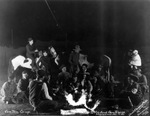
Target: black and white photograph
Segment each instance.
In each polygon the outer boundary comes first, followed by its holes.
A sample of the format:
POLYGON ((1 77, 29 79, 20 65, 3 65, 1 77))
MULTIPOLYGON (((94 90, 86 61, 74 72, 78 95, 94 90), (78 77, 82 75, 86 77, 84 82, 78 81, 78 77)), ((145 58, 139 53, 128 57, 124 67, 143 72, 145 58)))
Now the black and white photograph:
POLYGON ((150 63, 150 0, 0 0, 0 116, 39 116, 50 116, 54 115, 61 116, 145 116, 149 116, 149 107, 150 63))

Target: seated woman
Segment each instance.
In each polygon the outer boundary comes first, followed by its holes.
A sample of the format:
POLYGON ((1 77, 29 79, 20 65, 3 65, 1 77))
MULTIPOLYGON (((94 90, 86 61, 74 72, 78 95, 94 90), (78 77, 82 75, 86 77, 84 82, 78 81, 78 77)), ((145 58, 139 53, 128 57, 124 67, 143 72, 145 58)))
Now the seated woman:
POLYGON ((8 77, 8 81, 5 82, 2 86, 1 91, 2 97, 2 101, 7 104, 9 104, 13 103, 13 99, 15 95, 16 97, 17 91, 17 86, 15 82, 15 79, 12 75, 8 77))

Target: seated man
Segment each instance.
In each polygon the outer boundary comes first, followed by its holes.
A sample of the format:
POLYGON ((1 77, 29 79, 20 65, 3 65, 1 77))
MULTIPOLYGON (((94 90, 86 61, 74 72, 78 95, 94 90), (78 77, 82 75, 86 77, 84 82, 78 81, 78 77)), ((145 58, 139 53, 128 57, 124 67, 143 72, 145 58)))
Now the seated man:
POLYGON ((26 57, 31 59, 32 61, 32 62, 31 66, 35 66, 35 56, 36 52, 38 52, 37 48, 36 50, 35 47, 35 46, 33 38, 28 38, 28 44, 26 46, 26 57))
POLYGON ((53 110, 56 111, 54 110, 58 110, 62 108, 63 108, 64 104, 59 103, 55 101, 54 102, 52 98, 49 94, 47 85, 43 81, 44 74, 42 73, 45 73, 41 70, 40 70, 36 73, 38 73, 37 76, 37 78, 36 79, 31 81, 29 84, 29 101, 32 106, 33 106, 35 111, 40 112, 49 112, 53 110))
POLYGON ((26 97, 28 97, 29 93, 28 87, 29 85, 29 80, 27 71, 23 71, 22 73, 22 77, 19 81, 17 85, 17 89, 19 94, 21 92, 22 94, 23 92, 26 97))
POLYGON ((70 78, 71 78, 71 76, 69 72, 68 73, 65 65, 63 65, 60 67, 61 71, 58 75, 58 85, 62 87, 60 88, 64 90, 65 89, 66 89, 67 80, 70 78))
POLYGON ((9 104, 14 103, 12 102, 14 97, 17 93, 17 87, 15 86, 17 86, 15 82, 15 79, 12 75, 8 77, 8 81, 5 82, 2 86, 1 91, 2 97, 2 101, 4 101, 4 103, 9 104))
POLYGON ((132 74, 128 75, 128 84, 127 85, 121 93, 121 96, 119 97, 124 98, 128 98, 131 106, 136 106, 140 103, 142 99, 141 100, 142 96, 141 93, 141 89, 138 83, 137 84, 138 80, 138 77, 135 75, 132 74))

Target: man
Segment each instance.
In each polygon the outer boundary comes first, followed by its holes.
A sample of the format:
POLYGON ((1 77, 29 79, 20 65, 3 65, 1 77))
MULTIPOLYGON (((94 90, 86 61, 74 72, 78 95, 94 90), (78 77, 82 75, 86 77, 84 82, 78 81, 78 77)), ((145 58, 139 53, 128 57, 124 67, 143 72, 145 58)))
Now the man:
POLYGON ((49 65, 50 63, 49 71, 51 75, 51 82, 53 83, 54 87, 55 87, 57 79, 57 78, 59 71, 59 65, 60 67, 59 60, 59 56, 56 51, 54 47, 51 46, 48 48, 51 56, 50 57, 50 61, 49 65))
POLYGON ((80 52, 81 50, 79 45, 76 45, 74 51, 72 51, 69 57, 69 61, 71 68, 70 66, 71 70, 70 68, 71 72, 70 70, 71 74, 73 74, 74 76, 74 74, 79 72, 79 58, 80 52))
POLYGON ((37 63, 40 65, 37 65, 41 68, 40 69, 44 70, 47 75, 50 74, 50 70, 49 72, 50 68, 50 58, 48 56, 47 50, 46 52, 44 49, 43 53, 39 59, 37 63))
POLYGON ((92 84, 90 80, 91 76, 89 72, 87 70, 88 65, 87 64, 83 64, 82 66, 82 70, 78 73, 78 77, 80 81, 80 86, 81 90, 87 91, 89 98, 91 98, 91 93, 93 89, 93 88, 92 84))
POLYGON ((130 105, 133 106, 137 106, 141 101, 142 96, 141 89, 138 83, 137 84, 138 80, 138 77, 137 76, 133 74, 129 74, 128 77, 128 83, 124 89, 121 93, 121 96, 119 97, 124 98, 128 98, 130 102, 130 105))
POLYGON ((28 92, 29 80, 27 71, 24 70, 22 73, 22 77, 19 81, 17 85, 17 87, 18 93, 22 93, 26 96, 28 97, 29 91, 28 92))
POLYGON ((70 73, 66 71, 68 70, 67 69, 65 65, 63 65, 60 67, 61 71, 58 75, 58 85, 61 86, 61 89, 65 90, 68 83, 67 82, 71 77, 70 73))
POLYGON ((30 104, 34 107, 34 111, 35 110, 38 112, 49 112, 53 110, 56 111, 54 110, 58 110, 62 108, 63 108, 64 105, 55 101, 54 102, 52 98, 49 94, 47 85, 41 80, 43 80, 44 72, 41 70, 39 70, 37 76, 37 78, 36 79, 31 81, 29 85, 29 100, 30 104))
POLYGON ((12 75, 8 77, 8 81, 5 82, 2 86, 1 91, 2 97, 2 101, 7 104, 9 104, 13 103, 13 99, 15 95, 16 97, 17 91, 17 87, 15 86, 17 86, 15 82, 15 79, 12 75))
POLYGON ((26 46, 26 57, 31 59, 32 61, 32 66, 36 65, 35 64, 35 53, 39 51, 36 49, 35 50, 34 42, 32 38, 28 38, 28 44, 26 46))

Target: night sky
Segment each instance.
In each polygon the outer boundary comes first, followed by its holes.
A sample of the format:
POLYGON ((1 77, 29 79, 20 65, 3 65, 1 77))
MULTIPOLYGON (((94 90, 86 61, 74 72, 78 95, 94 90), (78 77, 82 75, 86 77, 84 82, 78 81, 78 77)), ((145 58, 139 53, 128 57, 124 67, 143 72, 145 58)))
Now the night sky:
POLYGON ((53 15, 49 10, 45 0, 0 0, 0 45, 11 45, 13 37, 13 46, 24 46, 26 43, 28 37, 32 37, 38 40, 47 41, 55 40, 58 41, 71 41, 76 42, 80 41, 88 43, 86 45, 92 44, 93 46, 120 47, 124 47, 129 46, 133 47, 150 45, 150 32, 149 34, 150 26, 150 2, 145 0, 140 0, 142 1, 136 0, 128 1, 124 0, 118 1, 120 0, 85 0, 81 1, 77 0, 59 0, 61 1, 55 0, 48 0, 48 3, 53 13, 53 15))

